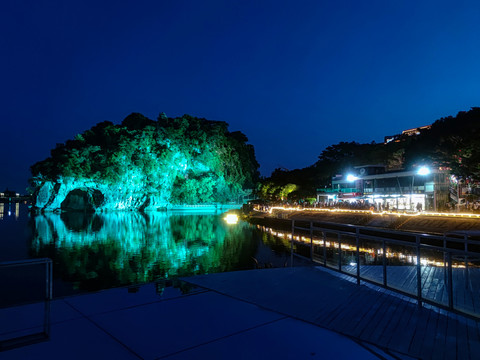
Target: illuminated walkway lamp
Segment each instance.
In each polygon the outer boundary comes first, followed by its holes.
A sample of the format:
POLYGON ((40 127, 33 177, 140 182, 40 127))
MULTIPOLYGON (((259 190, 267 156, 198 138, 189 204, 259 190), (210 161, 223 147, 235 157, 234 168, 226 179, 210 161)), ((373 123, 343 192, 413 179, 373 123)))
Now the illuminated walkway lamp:
MULTIPOLYGON (((428 167, 424 166, 422 166, 417 170, 416 174, 422 176, 426 176, 430 174, 431 172, 431 171, 428 167)), ((415 175, 412 175, 411 193, 410 196, 410 207, 413 211, 413 205, 412 201, 413 195, 413 187, 414 183, 415 175)), ((424 197, 425 195, 425 184, 424 186, 424 197)))

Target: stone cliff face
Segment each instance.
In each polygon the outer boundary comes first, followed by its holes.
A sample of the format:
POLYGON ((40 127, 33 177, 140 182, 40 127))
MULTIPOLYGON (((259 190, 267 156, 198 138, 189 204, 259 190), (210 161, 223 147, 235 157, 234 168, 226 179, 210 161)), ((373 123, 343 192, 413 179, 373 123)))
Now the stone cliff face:
POLYGON ((145 190, 140 187, 129 187, 124 184, 114 185, 109 185, 97 182, 90 181, 86 179, 81 180, 70 178, 61 178, 58 182, 45 181, 37 185, 37 190, 34 197, 34 206, 37 210, 44 211, 80 211, 95 212, 107 210, 155 210, 169 206, 168 200, 170 195, 171 185, 164 188, 161 192, 154 195, 148 195, 145 190))

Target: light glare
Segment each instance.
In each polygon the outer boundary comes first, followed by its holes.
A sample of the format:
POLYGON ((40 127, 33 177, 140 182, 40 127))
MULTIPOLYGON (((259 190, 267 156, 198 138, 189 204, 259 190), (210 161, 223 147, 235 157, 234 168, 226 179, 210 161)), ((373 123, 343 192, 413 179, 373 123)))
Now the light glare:
POLYGON ((237 224, 238 222, 238 216, 235 214, 227 214, 224 218, 227 224, 237 224))
POLYGON ((430 174, 431 171, 430 170, 428 167, 423 166, 419 168, 417 172, 418 175, 426 175, 430 174))

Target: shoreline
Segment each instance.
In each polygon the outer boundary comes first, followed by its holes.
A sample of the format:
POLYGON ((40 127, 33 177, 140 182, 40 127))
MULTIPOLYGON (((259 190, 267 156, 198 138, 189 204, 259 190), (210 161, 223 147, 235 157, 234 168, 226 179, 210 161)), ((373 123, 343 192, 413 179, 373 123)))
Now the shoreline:
POLYGON ((333 210, 286 209, 276 208, 270 212, 261 212, 253 210, 247 214, 248 221, 256 225, 261 225, 284 230, 291 230, 291 220, 311 222, 324 222, 369 227, 383 229, 413 232, 424 232, 436 235, 442 235, 448 232, 459 231, 475 233, 474 236, 480 237, 480 215, 476 214, 462 214, 448 214, 442 215, 438 213, 425 213, 413 214, 391 213, 378 213, 367 211, 351 210, 337 211, 333 210))

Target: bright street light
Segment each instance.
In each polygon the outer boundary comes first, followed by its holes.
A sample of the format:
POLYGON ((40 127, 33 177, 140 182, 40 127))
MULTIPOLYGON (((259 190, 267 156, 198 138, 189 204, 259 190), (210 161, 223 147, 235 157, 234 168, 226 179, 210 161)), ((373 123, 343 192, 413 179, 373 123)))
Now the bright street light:
POLYGON ((346 179, 348 182, 352 182, 358 180, 359 178, 351 174, 348 174, 346 178, 346 179))
POLYGON ((429 168, 425 166, 423 166, 419 168, 417 172, 418 175, 422 175, 424 176, 430 174, 431 172, 429 168))

